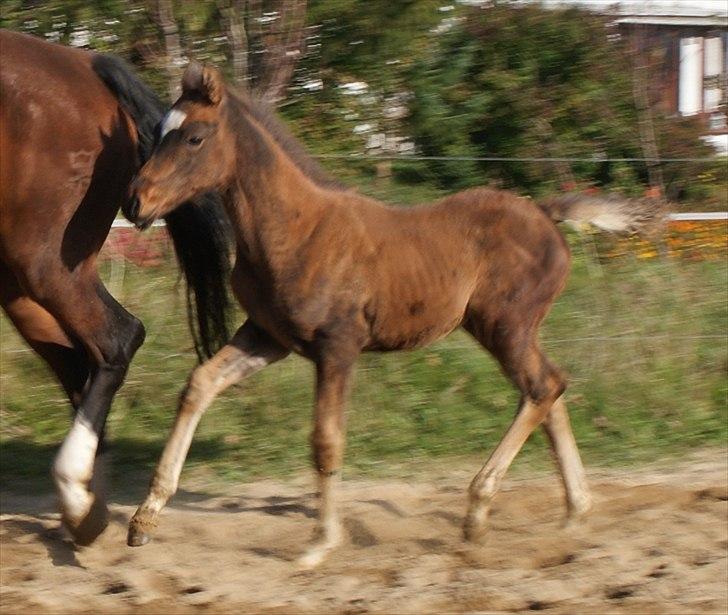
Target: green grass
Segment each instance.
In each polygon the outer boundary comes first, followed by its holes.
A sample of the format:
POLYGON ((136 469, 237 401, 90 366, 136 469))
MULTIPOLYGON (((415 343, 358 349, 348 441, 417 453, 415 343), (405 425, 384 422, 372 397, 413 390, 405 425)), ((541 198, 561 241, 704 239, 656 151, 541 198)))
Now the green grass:
MULTIPOLYGON (((726 262, 645 261, 626 259, 597 263, 577 235, 569 235, 575 262, 567 289, 555 305, 541 333, 547 354, 571 376, 567 397, 576 436, 588 465, 632 464, 685 453, 696 448, 725 445, 728 432, 727 339, 726 262)), ((518 396, 491 358, 461 331, 424 350, 362 356, 348 417, 347 473, 391 474, 404 465, 430 463, 445 457, 485 458, 503 434, 512 417, 518 396)), ((103 274, 116 298, 144 321, 149 336, 134 361, 109 417, 109 434, 115 445, 114 468, 119 483, 128 475, 149 476, 171 424, 180 389, 195 362, 185 321, 181 284, 172 265, 141 269, 128 264, 123 272, 107 263, 103 274)), ((186 476, 198 474, 225 481, 283 474, 308 467, 313 391, 313 368, 307 361, 292 356, 222 394, 202 421, 191 451, 186 476)), ((46 481, 52 455, 68 429, 69 406, 43 364, 28 350, 4 316, 0 320, 0 450, 3 482, 46 481)), ((528 442, 516 465, 532 467, 549 464, 545 441, 539 433, 528 442)))

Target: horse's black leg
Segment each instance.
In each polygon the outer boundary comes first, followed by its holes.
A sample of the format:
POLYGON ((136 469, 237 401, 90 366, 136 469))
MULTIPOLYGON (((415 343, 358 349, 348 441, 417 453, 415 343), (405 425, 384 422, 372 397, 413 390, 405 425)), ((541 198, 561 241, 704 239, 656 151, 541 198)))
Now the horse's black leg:
POLYGON ((65 292, 54 292, 52 296, 40 281, 29 276, 22 287, 8 266, 0 263, 0 303, 20 333, 32 347, 50 366, 64 388, 74 408, 73 426, 60 451, 54 465, 54 474, 60 497, 64 521, 79 543, 89 543, 102 531, 106 523, 106 507, 102 496, 103 480, 100 457, 104 450, 104 426, 114 395, 123 381, 132 356, 143 340, 144 332, 141 323, 118 304, 98 281, 87 283, 77 280, 67 284, 65 292), (35 293, 34 299, 28 295, 25 288, 31 288, 35 293))
POLYGON ((80 391, 74 391, 76 411, 71 429, 54 462, 53 473, 60 500, 61 513, 65 524, 79 543, 90 543, 106 526, 106 504, 98 491, 101 481, 95 466, 96 453, 100 452, 105 422, 114 396, 123 381, 133 355, 144 339, 144 329, 140 321, 125 310, 106 290, 97 275, 93 261, 89 260, 72 273, 55 260, 38 259, 30 264, 17 263, 13 270, 19 285, 42 310, 53 318, 54 325, 72 347, 78 347, 87 357, 88 379, 80 391))
POLYGON ((107 517, 106 505, 102 496, 98 472, 94 462, 97 452, 101 451, 105 424, 115 394, 123 382, 132 357, 144 339, 144 329, 140 321, 130 314, 116 302, 101 284, 94 284, 94 300, 92 299, 92 319, 87 320, 74 317, 70 319, 75 326, 74 332, 97 356, 96 366, 92 370, 88 386, 76 413, 72 427, 58 454, 53 468, 55 481, 61 500, 61 509, 64 522, 79 544, 85 544, 93 541, 106 525, 107 517))

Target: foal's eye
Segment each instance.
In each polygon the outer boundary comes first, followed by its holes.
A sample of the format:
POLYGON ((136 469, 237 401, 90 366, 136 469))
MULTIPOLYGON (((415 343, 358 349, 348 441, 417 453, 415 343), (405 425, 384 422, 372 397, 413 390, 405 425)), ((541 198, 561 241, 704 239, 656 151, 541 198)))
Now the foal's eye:
POLYGON ((203 142, 203 137, 194 135, 187 138, 187 143, 191 145, 199 145, 203 142))

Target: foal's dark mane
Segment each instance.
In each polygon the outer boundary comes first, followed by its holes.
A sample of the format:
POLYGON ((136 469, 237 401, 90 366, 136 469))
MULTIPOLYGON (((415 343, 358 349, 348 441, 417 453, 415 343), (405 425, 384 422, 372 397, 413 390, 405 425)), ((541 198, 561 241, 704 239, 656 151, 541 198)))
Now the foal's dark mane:
POLYGON ((299 140, 294 136, 284 122, 278 118, 274 108, 268 103, 254 96, 242 93, 228 87, 229 100, 240 108, 236 110, 242 113, 248 113, 273 139, 288 155, 293 163, 312 181, 320 187, 337 190, 349 190, 350 187, 332 177, 306 150, 299 140))

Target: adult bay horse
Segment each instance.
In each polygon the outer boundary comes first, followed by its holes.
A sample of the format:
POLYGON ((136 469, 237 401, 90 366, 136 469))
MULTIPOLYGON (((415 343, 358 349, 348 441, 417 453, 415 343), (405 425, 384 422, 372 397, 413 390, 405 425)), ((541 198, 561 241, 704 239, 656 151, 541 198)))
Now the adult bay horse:
MULTIPOLYGON (((162 104, 119 59, 52 44, 24 34, 0 30, 0 304, 21 335, 52 369, 74 408, 73 424, 52 466, 64 522, 78 543, 90 543, 106 526, 107 509, 100 491, 97 455, 102 449, 104 427, 112 399, 124 378, 133 355, 144 339, 144 326, 109 294, 98 276, 97 256, 120 206, 127 210, 129 182, 149 154, 155 137, 154 130, 162 116, 162 104)), ((225 338, 223 320, 209 316, 224 312, 228 261, 224 246, 226 228, 218 200, 200 196, 196 205, 188 203, 166 218, 179 260, 187 278, 191 308, 200 307, 198 346, 210 355, 217 338, 225 338)))
POLYGON ((506 470, 531 432, 543 423, 556 455, 564 482, 569 513, 576 517, 589 510, 591 499, 562 396, 567 384, 562 374, 546 357, 538 344, 538 327, 566 282, 571 260, 567 246, 553 219, 593 220, 616 230, 628 230, 647 212, 631 210, 619 200, 566 196, 538 204, 508 192, 480 188, 461 192, 429 206, 394 208, 332 183, 272 117, 257 103, 226 86, 217 70, 191 63, 183 77, 183 93, 163 122, 159 145, 133 182, 135 220, 140 227, 174 210, 182 202, 210 189, 219 190, 234 229, 238 255, 232 276, 233 290, 248 317, 229 342, 210 360, 194 370, 180 402, 175 424, 151 483, 149 494, 130 522, 128 542, 133 546, 147 543, 163 506, 176 490, 183 463, 200 416, 221 390, 294 351, 312 361, 316 368, 316 394, 312 443, 319 490, 319 517, 313 543, 300 561, 305 566, 316 565, 340 540, 342 532, 334 501, 344 446, 344 412, 355 364, 361 351, 388 351, 421 347, 462 326, 495 357, 522 395, 518 413, 507 433, 470 486, 465 536, 475 540, 484 530, 489 507, 506 470))

